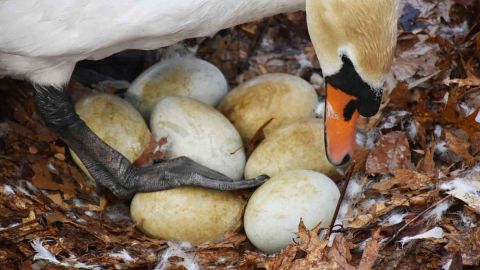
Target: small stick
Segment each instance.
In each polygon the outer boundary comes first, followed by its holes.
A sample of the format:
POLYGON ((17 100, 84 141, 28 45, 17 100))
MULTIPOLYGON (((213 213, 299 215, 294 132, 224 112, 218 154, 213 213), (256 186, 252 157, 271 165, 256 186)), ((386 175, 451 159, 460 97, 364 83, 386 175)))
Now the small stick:
POLYGON ((326 238, 329 238, 331 234, 337 218, 339 210, 346 193, 350 179, 353 173, 356 163, 354 159, 352 166, 350 166, 350 168, 346 173, 344 179, 345 183, 340 194, 340 197, 335 210, 333 218, 329 227, 328 233, 328 237, 326 238))
POLYGON ((426 209, 420 213, 411 220, 408 222, 398 230, 397 231, 389 240, 385 242, 385 245, 387 245, 391 243, 400 233, 412 223, 419 219, 422 216, 433 209, 433 208, 437 206, 448 199, 452 197, 451 195, 448 195, 437 202, 430 206, 426 209))

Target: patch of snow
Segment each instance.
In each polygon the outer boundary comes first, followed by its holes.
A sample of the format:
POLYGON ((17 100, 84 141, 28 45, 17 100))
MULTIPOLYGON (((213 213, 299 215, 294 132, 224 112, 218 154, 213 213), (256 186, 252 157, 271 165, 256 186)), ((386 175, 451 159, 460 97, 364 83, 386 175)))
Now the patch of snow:
POLYGON ((407 236, 398 241, 402 246, 402 247, 407 243, 413 240, 420 239, 428 239, 432 238, 437 239, 443 238, 444 234, 443 229, 440 227, 436 227, 432 229, 420 234, 413 236, 407 236))
POLYGON ((476 118, 475 119, 476 122, 479 123, 480 123, 480 110, 477 114, 476 118))
POLYGON ((182 257, 184 261, 177 263, 184 267, 188 270, 200 270, 199 264, 195 261, 193 257, 185 252, 191 249, 192 245, 187 242, 168 242, 168 248, 162 253, 159 264, 153 270, 166 270, 170 266, 169 259, 171 257, 182 257))

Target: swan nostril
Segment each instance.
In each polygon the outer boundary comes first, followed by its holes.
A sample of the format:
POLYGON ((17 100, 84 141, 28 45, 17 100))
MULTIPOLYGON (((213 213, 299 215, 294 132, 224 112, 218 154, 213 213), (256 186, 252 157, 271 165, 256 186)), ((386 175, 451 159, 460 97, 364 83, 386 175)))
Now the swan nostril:
POLYGON ((349 162, 351 158, 349 154, 347 154, 340 163, 341 164, 336 165, 338 166, 342 166, 345 165, 349 162))

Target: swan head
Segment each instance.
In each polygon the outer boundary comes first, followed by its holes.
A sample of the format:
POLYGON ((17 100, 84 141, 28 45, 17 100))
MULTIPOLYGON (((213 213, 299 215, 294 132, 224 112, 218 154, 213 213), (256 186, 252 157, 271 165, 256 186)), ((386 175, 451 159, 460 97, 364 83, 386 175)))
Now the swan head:
POLYGON ((333 165, 342 165, 348 162, 352 156, 355 143, 356 121, 359 115, 366 117, 374 116, 379 110, 384 80, 389 72, 392 64, 396 42, 397 30, 398 4, 396 0, 306 0, 307 21, 310 37, 315 48, 326 83, 325 136, 327 157, 333 165))

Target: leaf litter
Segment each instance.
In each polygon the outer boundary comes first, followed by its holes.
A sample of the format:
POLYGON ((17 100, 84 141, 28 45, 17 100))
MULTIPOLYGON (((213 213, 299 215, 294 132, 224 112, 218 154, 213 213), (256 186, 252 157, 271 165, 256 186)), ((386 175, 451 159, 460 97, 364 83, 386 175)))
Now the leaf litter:
MULTIPOLYGON (((479 124, 480 90, 480 30, 478 1, 445 1, 405 0, 400 19, 396 57, 382 102, 381 112, 372 118, 359 120, 360 146, 355 153, 349 188, 331 235, 323 229, 308 230, 299 223, 299 241, 286 247, 279 254, 267 255, 255 249, 242 231, 228 233, 221 242, 190 246, 150 238, 137 231, 129 216, 128 207, 108 193, 102 192, 73 163, 63 142, 46 128, 36 112, 32 96, 32 88, 28 83, 9 79, 0 79, 0 157, 0 269, 227 269, 457 269, 480 266, 480 165, 479 124)), ((213 63, 221 69, 232 86, 264 73, 285 72, 300 76, 313 84, 319 94, 323 94, 319 65, 309 39, 303 11, 273 17, 221 31, 211 38, 199 38, 185 41, 182 46, 195 49, 197 55, 213 63)), ((101 90, 122 95, 125 85, 141 71, 175 50, 165 48, 141 54, 144 59, 134 74, 92 84, 72 81, 69 89, 73 92, 101 90)), ((165 141, 150 143, 149 148, 137 165, 147 165, 162 157, 161 148, 165 141)), ((110 57, 110 66, 121 65, 110 57)), ((252 142, 249 147, 253 149, 258 142, 252 142)))

